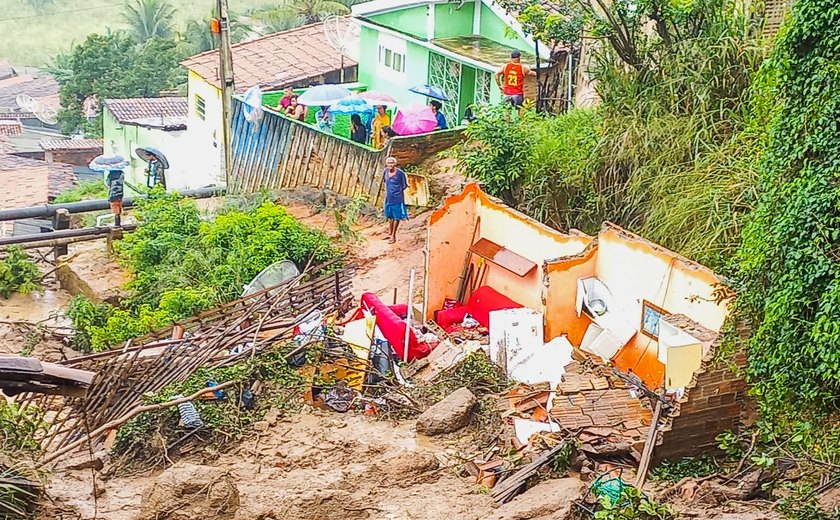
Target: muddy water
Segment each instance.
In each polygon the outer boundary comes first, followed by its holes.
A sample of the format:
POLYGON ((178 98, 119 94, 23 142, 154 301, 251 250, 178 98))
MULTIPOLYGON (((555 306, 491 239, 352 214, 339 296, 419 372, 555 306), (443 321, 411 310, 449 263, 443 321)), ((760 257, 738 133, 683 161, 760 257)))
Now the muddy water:
POLYGON ((68 321, 59 314, 61 310, 70 301, 71 295, 62 289, 54 288, 48 288, 42 293, 34 293, 26 295, 16 294, 6 300, 0 300, 0 319, 39 322, 46 320, 49 325, 66 325, 68 321))

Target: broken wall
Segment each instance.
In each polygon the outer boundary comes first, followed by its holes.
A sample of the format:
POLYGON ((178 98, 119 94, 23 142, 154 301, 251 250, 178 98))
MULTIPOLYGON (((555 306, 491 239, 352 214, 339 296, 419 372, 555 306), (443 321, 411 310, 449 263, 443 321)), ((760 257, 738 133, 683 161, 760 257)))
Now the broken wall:
MULTIPOLYGON (((598 253, 596 257, 596 276, 608 286, 615 300, 615 310, 621 312, 625 321, 639 328, 641 323, 642 303, 645 299, 670 314, 684 314, 704 327, 715 332, 719 331, 728 313, 726 302, 716 302, 715 291, 722 282, 711 270, 611 223, 606 223, 598 235, 598 253)), ((631 369, 652 388, 660 387, 664 374, 664 367, 657 358, 658 342, 640 332, 613 358, 613 363, 624 371, 631 369)))
POLYGON ((569 342, 576 346, 580 345, 586 329, 590 322, 586 317, 577 315, 576 304, 577 280, 595 275, 596 257, 598 249, 597 243, 593 242, 581 254, 555 259, 547 262, 545 268, 545 276, 547 287, 545 302, 546 340, 550 340, 565 333, 569 342))
MULTIPOLYGON (((499 292, 527 307, 543 313, 544 264, 547 260, 579 253, 593 240, 584 234, 570 235, 559 232, 530 218, 483 193, 475 183, 466 186, 462 193, 446 199, 441 208, 432 213, 428 226, 427 291, 427 319, 431 319, 434 311, 441 308, 444 299, 456 296, 465 256, 471 244, 483 238, 501 246, 535 263, 537 267, 523 277, 488 261, 482 278, 476 286, 489 285, 499 292)), ((479 257, 473 254, 473 265, 479 257)))
POLYGON ((747 357, 745 352, 737 353, 731 360, 714 362, 715 347, 711 348, 682 398, 678 401, 676 410, 659 434, 658 442, 654 452, 654 465, 663 460, 697 456, 708 452, 717 446, 716 436, 727 430, 737 432, 741 429, 743 412, 748 399, 746 382, 737 372, 746 367, 747 357))

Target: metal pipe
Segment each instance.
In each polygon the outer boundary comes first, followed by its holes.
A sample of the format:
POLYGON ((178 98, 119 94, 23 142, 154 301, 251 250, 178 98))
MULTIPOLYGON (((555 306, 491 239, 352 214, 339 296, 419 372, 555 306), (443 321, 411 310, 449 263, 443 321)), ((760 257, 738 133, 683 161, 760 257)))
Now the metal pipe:
MULTIPOLYGON (((5 221, 36 218, 51 218, 58 209, 66 209, 70 214, 107 210, 111 207, 107 199, 96 199, 72 203, 48 204, 24 208, 4 209, 0 211, 0 221, 5 221)), ((206 187, 180 192, 181 196, 189 198, 207 198, 225 194, 225 189, 218 187, 206 187)), ((123 198, 123 208, 132 207, 135 200, 148 198, 145 194, 134 197, 123 198)))
POLYGON ((4 247, 18 244, 45 243, 49 246, 64 244, 56 241, 67 239, 71 239, 82 238, 88 240, 93 240, 111 234, 115 231, 133 231, 138 226, 135 224, 127 224, 120 228, 108 227, 97 227, 91 228, 62 230, 49 232, 5 237, 0 237, 0 247, 4 247))

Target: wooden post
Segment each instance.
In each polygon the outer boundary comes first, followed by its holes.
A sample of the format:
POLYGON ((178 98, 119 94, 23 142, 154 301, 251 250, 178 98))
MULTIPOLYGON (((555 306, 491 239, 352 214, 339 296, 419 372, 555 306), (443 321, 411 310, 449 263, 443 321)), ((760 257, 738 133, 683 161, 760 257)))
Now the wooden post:
MULTIPOLYGON (((65 230, 70 228, 70 214, 68 210, 63 208, 58 208, 53 218, 53 230, 65 230)), ((54 257, 56 260, 60 257, 68 254, 68 244, 58 244, 54 246, 54 257)))
POLYGON ((408 355, 410 332, 411 332, 412 306, 415 273, 414 269, 411 269, 410 274, 408 297, 407 300, 408 304, 406 320, 406 331, 404 341, 404 355, 403 360, 408 363, 408 355))
POLYGON ((231 110, 232 96, 234 92, 234 80, 230 33, 230 22, 228 12, 228 0, 217 0, 216 4, 220 24, 219 43, 220 69, 220 76, 222 91, 222 112, 223 116, 222 135, 224 150, 224 173, 226 186, 230 189, 231 185, 230 175, 231 171, 231 123, 232 119, 231 110))
POLYGON ((635 485, 638 489, 642 488, 645 482, 656 441, 656 434, 660 417, 662 412, 663 405, 662 401, 657 401, 652 420, 639 466, 635 485))

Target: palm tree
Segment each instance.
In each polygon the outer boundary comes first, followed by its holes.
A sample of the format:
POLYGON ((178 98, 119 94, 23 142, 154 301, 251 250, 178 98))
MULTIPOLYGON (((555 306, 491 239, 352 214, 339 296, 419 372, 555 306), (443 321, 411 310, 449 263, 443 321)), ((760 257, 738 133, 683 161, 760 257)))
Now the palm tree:
POLYGON ((129 31, 138 42, 144 42, 155 37, 166 38, 172 35, 173 21, 176 10, 167 0, 136 0, 126 5, 123 17, 129 27, 129 31))
POLYGON ((322 21, 329 15, 344 15, 349 14, 350 10, 346 3, 352 5, 353 0, 285 0, 285 2, 277 6, 255 11, 251 16, 265 26, 266 32, 277 32, 301 25, 315 23, 322 21))
MULTIPOLYGON (((217 43, 213 35, 210 31, 210 19, 216 16, 214 8, 209 17, 199 20, 192 20, 188 22, 181 36, 188 46, 191 53, 200 53, 215 48, 217 43)), ((231 43, 237 43, 250 37, 258 36, 259 34, 251 25, 248 17, 239 15, 233 13, 229 13, 229 19, 231 30, 231 43)))

